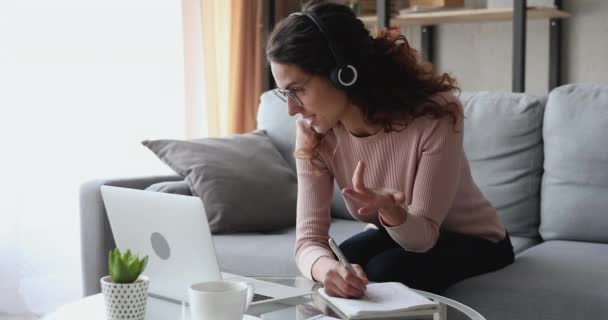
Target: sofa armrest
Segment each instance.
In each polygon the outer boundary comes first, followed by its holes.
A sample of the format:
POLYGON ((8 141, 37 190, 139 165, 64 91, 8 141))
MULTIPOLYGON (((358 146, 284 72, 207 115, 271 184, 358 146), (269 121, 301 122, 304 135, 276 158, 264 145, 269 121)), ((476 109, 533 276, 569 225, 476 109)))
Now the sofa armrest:
POLYGON ((115 247, 115 243, 107 217, 100 190, 100 185, 106 185, 138 189, 144 189, 155 183, 166 181, 178 181, 184 179, 178 175, 158 175, 160 176, 139 177, 108 179, 101 179, 84 182, 80 187, 80 200, 81 254, 82 270, 83 292, 84 296, 95 294, 101 292, 99 279, 108 273, 107 266, 108 252, 115 247))

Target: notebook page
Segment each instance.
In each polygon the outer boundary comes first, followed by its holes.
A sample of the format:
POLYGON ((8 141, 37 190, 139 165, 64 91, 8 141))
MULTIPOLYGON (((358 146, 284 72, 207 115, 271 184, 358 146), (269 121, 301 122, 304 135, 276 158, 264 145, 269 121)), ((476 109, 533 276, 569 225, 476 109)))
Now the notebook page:
POLYGON ((337 308, 350 317, 365 314, 403 311, 424 309, 436 307, 437 303, 415 292, 401 283, 389 282, 387 283, 376 283, 367 285, 366 297, 359 299, 347 299, 328 296, 323 289, 319 289, 320 294, 337 308))
POLYGON ((341 320, 341 319, 333 317, 323 315, 319 315, 308 319, 306 320, 341 320))

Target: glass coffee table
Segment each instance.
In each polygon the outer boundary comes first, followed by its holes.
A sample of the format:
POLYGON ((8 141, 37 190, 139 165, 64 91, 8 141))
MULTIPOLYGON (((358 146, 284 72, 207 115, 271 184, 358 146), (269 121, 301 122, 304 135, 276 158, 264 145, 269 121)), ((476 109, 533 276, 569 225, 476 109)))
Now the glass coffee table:
MULTIPOLYGON (((266 320, 305 320, 320 315, 325 315, 340 318, 324 301, 317 292, 321 285, 302 277, 253 277, 260 280, 301 288, 313 291, 311 296, 295 298, 276 302, 272 302, 251 306, 246 313, 251 316, 266 320)), ((62 306, 56 311, 45 316, 43 320, 79 320, 83 319, 98 320, 106 320, 103 295, 99 293, 62 306)), ((483 316, 471 308, 463 304, 439 295, 417 290, 420 294, 439 302, 441 306, 441 311, 433 316, 419 317, 414 319, 424 319, 447 320, 448 309, 450 314, 459 314, 455 317, 459 319, 486 320, 483 316)), ((179 304, 149 296, 146 311, 146 320, 190 320, 189 310, 179 304)), ((388 320, 398 318, 384 318, 388 320)))
MULTIPOLYGON (((296 298, 275 303, 271 303, 251 306, 247 312, 247 314, 259 317, 264 320, 305 320, 318 315, 326 315, 340 319, 340 317, 320 296, 317 292, 321 285, 305 278, 300 276, 296 277, 253 277, 257 279, 305 289, 309 289, 314 292, 310 297, 296 298)), ((439 302, 441 306, 441 312, 432 317, 428 316, 415 318, 409 317, 406 319, 422 319, 447 320, 448 311, 458 319, 485 320, 483 316, 473 309, 463 304, 451 299, 425 291, 415 290, 419 293, 431 299, 439 302)), ((399 318, 382 318, 386 320, 396 320, 399 318)))

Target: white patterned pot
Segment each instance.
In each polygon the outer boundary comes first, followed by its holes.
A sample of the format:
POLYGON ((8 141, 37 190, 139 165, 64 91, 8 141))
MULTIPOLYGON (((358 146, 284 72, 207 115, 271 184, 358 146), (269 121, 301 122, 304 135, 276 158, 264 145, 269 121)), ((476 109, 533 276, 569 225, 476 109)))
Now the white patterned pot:
POLYGON ((115 283, 111 281, 110 276, 105 276, 100 280, 105 302, 106 312, 106 318, 109 320, 143 320, 145 316, 148 292, 149 278, 141 274, 135 282, 126 284, 115 283))

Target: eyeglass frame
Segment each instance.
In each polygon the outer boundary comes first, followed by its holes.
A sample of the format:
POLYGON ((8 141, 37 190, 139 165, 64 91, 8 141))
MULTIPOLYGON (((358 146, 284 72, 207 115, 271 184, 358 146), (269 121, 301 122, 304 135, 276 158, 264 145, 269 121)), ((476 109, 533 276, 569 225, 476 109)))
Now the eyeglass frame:
MULTIPOLYGON (((284 102, 287 103, 290 98, 300 107, 304 107, 304 104, 301 100, 297 94, 298 93, 291 90, 276 88, 272 90, 275 95, 284 102)), ((303 89, 305 85, 307 85, 313 77, 314 76, 310 76, 303 84, 297 87, 297 89, 303 89)))

